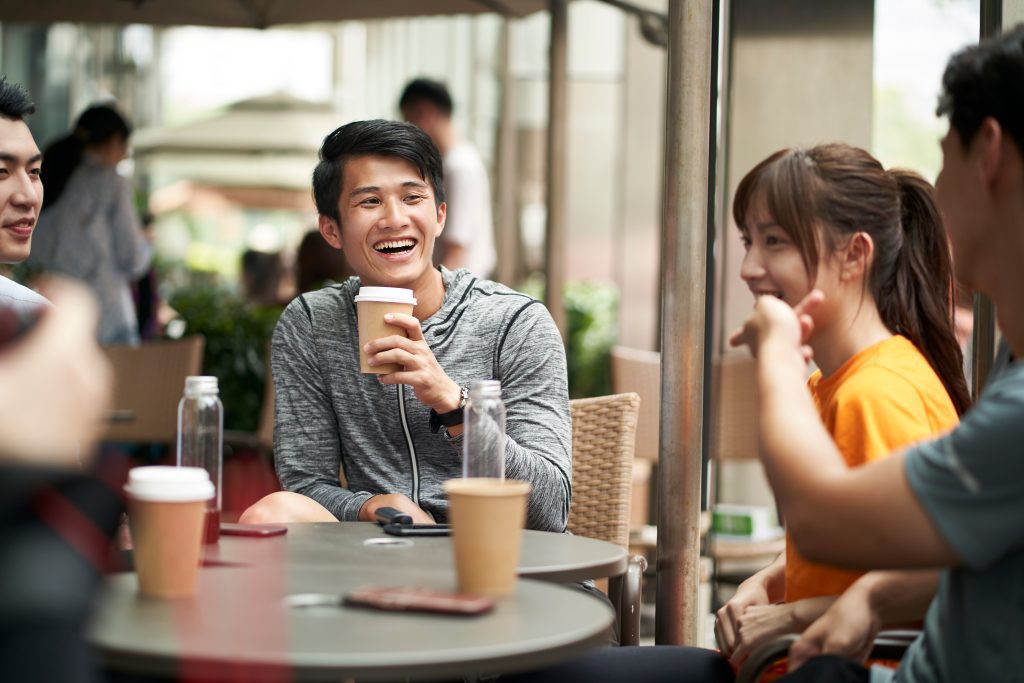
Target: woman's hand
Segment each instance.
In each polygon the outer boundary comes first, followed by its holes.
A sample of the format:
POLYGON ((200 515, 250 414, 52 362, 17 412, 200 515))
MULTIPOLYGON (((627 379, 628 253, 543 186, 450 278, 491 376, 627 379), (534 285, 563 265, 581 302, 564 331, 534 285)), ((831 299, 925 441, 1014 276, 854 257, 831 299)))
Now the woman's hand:
POLYGON ((745 612, 749 607, 758 606, 769 606, 770 602, 764 585, 756 581, 747 581, 739 587, 730 600, 716 613, 715 634, 720 651, 726 658, 731 658, 739 643, 741 621, 745 612))
POLYGON ((741 665, 758 646, 780 635, 801 632, 826 611, 836 598, 829 596, 773 605, 750 606, 745 610, 740 620, 736 647, 731 658, 735 664, 741 665))

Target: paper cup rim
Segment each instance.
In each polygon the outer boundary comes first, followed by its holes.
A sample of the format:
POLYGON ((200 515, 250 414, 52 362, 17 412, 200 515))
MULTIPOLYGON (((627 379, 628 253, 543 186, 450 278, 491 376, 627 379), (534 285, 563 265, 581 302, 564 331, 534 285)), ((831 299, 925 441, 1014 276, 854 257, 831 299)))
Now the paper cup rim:
POLYGON ((416 306, 417 300, 413 294, 413 290, 405 288, 383 287, 360 287, 358 294, 354 298, 355 303, 364 302, 375 302, 409 304, 416 306))
POLYGON ((468 495, 482 497, 499 497, 528 494, 532 491, 532 485, 529 481, 489 478, 461 478, 448 480, 443 483, 444 489, 447 495, 468 495))
POLYGON ((151 502, 190 502, 211 500, 215 494, 215 488, 206 469, 194 467, 144 466, 131 469, 124 490, 128 497, 135 500, 151 502))

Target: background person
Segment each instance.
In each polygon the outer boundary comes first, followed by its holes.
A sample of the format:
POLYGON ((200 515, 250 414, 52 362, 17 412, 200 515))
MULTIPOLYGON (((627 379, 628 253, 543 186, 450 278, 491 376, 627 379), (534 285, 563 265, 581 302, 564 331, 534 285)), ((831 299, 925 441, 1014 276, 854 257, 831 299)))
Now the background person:
POLYGON ((490 278, 496 264, 490 186, 486 168, 477 150, 469 142, 462 139, 452 120, 453 101, 445 85, 439 82, 419 77, 408 84, 401 95, 399 106, 404 119, 425 131, 441 152, 446 190, 447 215, 445 229, 435 246, 435 262, 453 270, 463 267, 479 278, 490 278))
POLYGON ((342 282, 353 274, 348 266, 343 252, 331 246, 317 230, 311 230, 304 235, 296 252, 295 269, 298 293, 304 293, 342 282))
POLYGON ((131 128, 126 119, 110 105, 96 105, 85 110, 79 117, 72 132, 46 148, 43 181, 47 188, 46 199, 37 229, 36 242, 29 263, 45 271, 65 275, 83 281, 95 294, 100 304, 98 339, 101 344, 138 344, 139 332, 131 284, 148 271, 153 252, 152 246, 142 234, 134 206, 130 183, 116 172, 116 165, 126 157, 131 128))

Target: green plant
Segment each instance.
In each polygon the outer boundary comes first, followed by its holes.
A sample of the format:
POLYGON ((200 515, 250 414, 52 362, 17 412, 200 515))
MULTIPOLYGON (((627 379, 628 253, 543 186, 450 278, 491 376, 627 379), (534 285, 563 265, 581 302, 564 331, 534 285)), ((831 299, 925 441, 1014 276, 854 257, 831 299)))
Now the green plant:
POLYGON ((192 283, 178 288, 169 299, 169 303, 181 316, 185 323, 185 334, 202 334, 206 339, 203 363, 203 373, 218 376, 221 397, 224 407, 224 428, 254 432, 258 426, 267 375, 267 356, 270 337, 282 310, 277 307, 259 307, 248 304, 236 294, 213 282, 199 278, 192 283))
MULTIPOLYGON (((570 397, 576 398, 611 394, 610 352, 617 339, 618 291, 614 284, 601 281, 570 281, 565 284, 563 295, 568 330, 566 344, 570 397)), ((535 276, 522 285, 521 290, 538 298, 544 298, 544 284, 540 277, 535 276)))

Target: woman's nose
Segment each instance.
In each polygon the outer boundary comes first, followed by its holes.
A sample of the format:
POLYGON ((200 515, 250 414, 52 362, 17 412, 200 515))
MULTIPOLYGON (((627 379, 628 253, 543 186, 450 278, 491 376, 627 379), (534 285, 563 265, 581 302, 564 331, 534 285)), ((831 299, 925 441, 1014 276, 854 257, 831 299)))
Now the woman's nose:
POLYGON ((741 262, 740 275, 741 279, 747 282, 758 278, 764 276, 764 269, 760 261, 756 248, 750 247, 745 253, 741 262))

